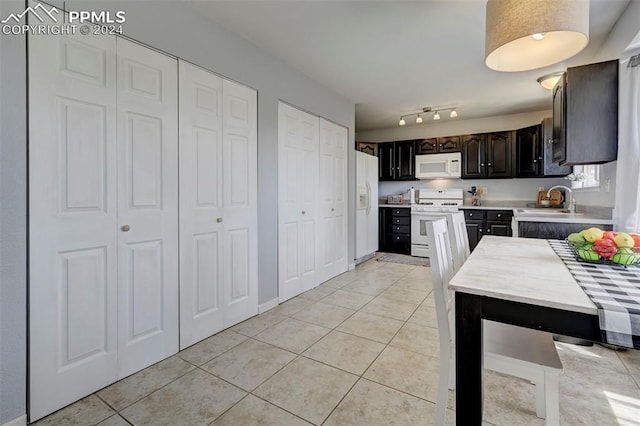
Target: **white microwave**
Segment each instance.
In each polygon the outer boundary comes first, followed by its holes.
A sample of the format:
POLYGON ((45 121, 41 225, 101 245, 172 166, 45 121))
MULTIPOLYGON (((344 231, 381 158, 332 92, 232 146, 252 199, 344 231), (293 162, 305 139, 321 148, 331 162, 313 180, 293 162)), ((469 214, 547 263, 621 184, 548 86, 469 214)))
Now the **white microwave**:
POLYGON ((455 178, 461 178, 461 153, 443 153, 441 154, 417 155, 415 157, 415 177, 419 179, 455 178))

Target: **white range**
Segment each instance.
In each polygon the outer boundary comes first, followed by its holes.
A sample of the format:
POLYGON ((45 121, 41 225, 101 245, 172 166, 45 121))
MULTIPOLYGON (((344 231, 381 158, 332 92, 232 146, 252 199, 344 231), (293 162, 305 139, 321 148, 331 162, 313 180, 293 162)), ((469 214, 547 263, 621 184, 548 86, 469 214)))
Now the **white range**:
POLYGON ((416 204, 411 205, 411 255, 419 257, 429 257, 429 247, 427 242, 426 223, 441 218, 444 214, 458 211, 458 207, 463 205, 463 189, 420 189, 416 204))

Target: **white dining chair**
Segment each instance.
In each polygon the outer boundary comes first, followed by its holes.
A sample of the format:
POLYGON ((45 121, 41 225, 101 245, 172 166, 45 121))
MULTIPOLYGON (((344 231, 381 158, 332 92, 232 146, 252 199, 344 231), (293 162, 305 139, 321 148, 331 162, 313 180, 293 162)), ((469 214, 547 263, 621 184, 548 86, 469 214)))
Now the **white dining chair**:
MULTIPOLYGON (((559 375, 562 371, 562 365, 551 335, 540 331, 491 321, 483 320, 483 364, 486 369, 528 380, 536 386, 536 416, 545 419, 547 425, 559 425, 559 375)), ((435 420, 436 425, 444 425, 449 388, 454 389, 455 377, 452 366, 455 365, 455 316, 454 293, 448 289, 448 283, 454 273, 451 245, 446 217, 427 223, 427 230, 433 286, 440 345, 440 369, 435 420)))

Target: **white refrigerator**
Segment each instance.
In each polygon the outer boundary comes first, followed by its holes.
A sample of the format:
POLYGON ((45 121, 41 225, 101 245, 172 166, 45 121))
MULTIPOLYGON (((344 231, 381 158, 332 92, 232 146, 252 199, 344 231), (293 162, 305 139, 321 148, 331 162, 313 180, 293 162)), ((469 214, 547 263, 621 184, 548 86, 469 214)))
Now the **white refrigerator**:
POLYGON ((356 150, 356 172, 357 194, 356 219, 356 261, 374 254, 378 249, 378 158, 356 150))

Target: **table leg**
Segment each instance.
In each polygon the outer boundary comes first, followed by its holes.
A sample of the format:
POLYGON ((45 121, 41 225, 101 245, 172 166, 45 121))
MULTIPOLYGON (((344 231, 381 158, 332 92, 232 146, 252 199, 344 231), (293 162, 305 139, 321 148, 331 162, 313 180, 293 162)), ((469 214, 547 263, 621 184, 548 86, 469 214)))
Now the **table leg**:
POLYGON ((465 293, 455 292, 456 344, 456 425, 482 425, 483 397, 482 371, 483 367, 482 346, 482 297, 465 293))

